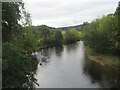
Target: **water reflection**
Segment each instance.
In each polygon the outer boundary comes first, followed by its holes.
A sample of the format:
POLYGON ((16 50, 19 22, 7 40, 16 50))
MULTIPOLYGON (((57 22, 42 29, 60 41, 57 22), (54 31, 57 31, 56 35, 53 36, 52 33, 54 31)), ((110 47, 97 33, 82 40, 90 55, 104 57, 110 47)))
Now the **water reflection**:
POLYGON ((69 54, 71 51, 75 52, 78 46, 78 43, 72 43, 74 44, 70 44, 66 46, 66 49, 69 54))
POLYGON ((84 74, 91 79, 91 83, 98 83, 99 85, 99 87, 106 88, 116 88, 120 85, 117 84, 119 84, 118 75, 118 70, 116 70, 109 66, 102 66, 99 64, 93 61, 87 59, 83 61, 85 62, 84 63, 83 70, 84 74))
POLYGON ((50 56, 50 48, 43 48, 45 49, 41 49, 41 51, 40 51, 42 56, 50 56))
POLYGON ((38 52, 37 52, 36 56, 37 54, 37 58, 38 60, 40 65, 42 65, 42 63, 48 63, 49 61, 50 56, 54 54, 57 54, 55 55, 60 57, 62 54, 63 50, 63 46, 56 46, 58 47, 46 48, 42 49, 38 52))
POLYGON ((58 46, 56 47, 55 48, 55 53, 57 56, 61 56, 63 51, 63 46, 58 46))

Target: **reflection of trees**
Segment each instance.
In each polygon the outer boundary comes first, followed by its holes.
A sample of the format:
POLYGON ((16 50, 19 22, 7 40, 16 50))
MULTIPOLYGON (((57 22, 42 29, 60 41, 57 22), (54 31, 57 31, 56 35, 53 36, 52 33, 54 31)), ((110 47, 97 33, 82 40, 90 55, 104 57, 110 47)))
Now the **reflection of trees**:
POLYGON ((38 56, 39 62, 40 60, 40 65, 42 65, 42 61, 43 62, 47 63, 48 62, 48 58, 50 58, 51 53, 52 53, 50 48, 43 48, 45 49, 41 49, 39 53, 40 53, 38 56))
POLYGON ((57 56, 61 56, 63 50, 63 46, 58 46, 56 47, 55 48, 55 52, 57 56))
POLYGON ((50 55, 50 51, 49 48, 45 48, 41 50, 41 55, 44 56, 49 56, 50 55))
POLYGON ((113 88, 118 87, 118 83, 119 85, 118 80, 119 82, 118 77, 118 71, 113 69, 114 68, 112 68, 108 66, 102 66, 99 64, 93 61, 89 60, 85 60, 84 63, 83 70, 84 74, 88 76, 89 77, 90 77, 92 83, 99 83, 100 86, 104 88, 106 87, 113 88))
POLYGON ((69 53, 71 50, 74 51, 77 49, 78 45, 77 43, 71 43, 73 44, 68 44, 66 47, 67 52, 69 53))
POLYGON ((85 60, 85 65, 83 69, 84 69, 84 72, 87 76, 87 74, 91 75, 92 81, 93 82, 98 81, 96 80, 101 81, 102 77, 101 67, 100 69, 99 66, 95 65, 97 64, 93 65, 95 64, 91 61, 92 62, 85 60))

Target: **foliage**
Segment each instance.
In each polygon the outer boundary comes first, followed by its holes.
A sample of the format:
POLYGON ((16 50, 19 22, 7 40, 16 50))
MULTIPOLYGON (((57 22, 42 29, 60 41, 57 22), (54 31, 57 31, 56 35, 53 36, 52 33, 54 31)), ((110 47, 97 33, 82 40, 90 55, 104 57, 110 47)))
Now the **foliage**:
POLYGON ((39 43, 38 42, 39 46, 40 47, 46 47, 51 46, 62 45, 63 41, 63 36, 60 30, 58 29, 52 28, 45 25, 40 25, 42 26, 36 26, 32 27, 33 33, 31 34, 35 34, 34 35, 37 39, 39 43))
POLYGON ((16 37, 15 35, 19 33, 20 33, 22 26, 20 23, 20 22, 22 23, 24 27, 28 25, 28 26, 32 25, 32 21, 31 20, 30 15, 27 11, 26 13, 26 9, 24 7, 24 3, 20 2, 2 2, 2 42, 11 42, 12 39, 16 37))
POLYGON ((113 29, 114 29, 111 33, 111 37, 113 38, 110 39, 112 44, 113 44, 111 48, 113 49, 113 52, 119 55, 120 49, 120 1, 119 3, 115 13, 115 15, 114 19, 115 17, 114 21, 114 25, 113 29))
POLYGON ((3 2, 2 5, 2 42, 3 40, 2 49, 2 77, 3 81, 2 86, 4 88, 9 88, 7 87, 14 88, 31 88, 33 85, 33 83, 36 83, 36 79, 35 79, 33 74, 33 70, 37 65, 37 61, 32 58, 29 54, 33 51, 37 49, 36 48, 37 43, 36 39, 34 35, 32 35, 32 30, 27 29, 29 28, 23 29, 23 28, 21 24, 19 23, 21 19, 22 18, 23 18, 22 12, 24 15, 26 12, 25 20, 27 20, 27 22, 24 26, 25 28, 25 25, 30 25, 30 16, 25 10, 24 5, 23 3, 15 2, 3 2), (22 54, 23 51, 27 52, 27 54, 22 54))
POLYGON ((58 45, 62 45, 63 40, 63 36, 61 32, 62 31, 56 30, 55 33, 54 37, 55 41, 55 44, 58 45))
POLYGON ((120 2, 119 5, 114 15, 112 14, 108 14, 107 16, 103 16, 101 19, 97 19, 94 21, 90 23, 84 24, 83 25, 81 29, 83 36, 84 34, 83 38, 85 42, 85 44, 89 46, 91 48, 96 52, 103 53, 109 53, 118 55, 118 54, 120 50, 120 41, 119 43, 120 39, 119 35, 120 33, 120 27, 119 22, 120 14, 119 12, 120 2))
POLYGON ((13 41, 14 45, 16 45, 19 49, 20 50, 22 51, 20 52, 24 52, 30 54, 38 49, 38 43, 39 43, 37 38, 36 37, 34 33, 33 35, 33 29, 32 31, 31 27, 25 27, 22 32, 21 34, 16 35, 16 39, 15 37, 13 41))
POLYGON ((20 7, 23 9, 24 8, 23 3, 16 2, 12 3, 14 2, 2 2, 2 34, 3 38, 2 36, 3 41, 2 39, 3 42, 10 41, 13 36, 14 38, 14 34, 16 34, 18 32, 20 27, 21 27, 19 23, 18 25, 18 21, 20 21, 21 15, 21 11, 20 7))
POLYGON ((67 30, 64 35, 64 42, 67 43, 73 43, 79 40, 79 35, 78 31, 74 29, 69 29, 71 30, 67 30))
POLYGON ((24 88, 22 87, 27 88, 31 88, 32 86, 32 84, 30 86, 30 82, 31 83, 36 83, 36 80, 32 74, 33 68, 31 67, 35 61, 33 61, 33 59, 24 55, 20 53, 18 49, 13 44, 9 43, 4 43, 3 45, 2 52, 3 50, 2 57, 2 65, 3 63, 2 72, 3 72, 2 75, 2 79, 3 83, 2 81, 3 88, 24 88))

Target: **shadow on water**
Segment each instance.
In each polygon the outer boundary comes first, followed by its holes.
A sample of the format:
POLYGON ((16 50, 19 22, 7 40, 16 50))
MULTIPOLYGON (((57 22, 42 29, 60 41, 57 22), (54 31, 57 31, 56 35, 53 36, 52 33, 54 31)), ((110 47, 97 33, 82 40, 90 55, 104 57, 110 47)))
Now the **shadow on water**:
POLYGON ((99 87, 106 88, 118 88, 120 84, 119 83, 118 74, 118 70, 111 68, 113 67, 107 66, 103 66, 97 63, 86 58, 84 61, 83 66, 83 73, 88 77, 91 79, 91 83, 98 83, 99 85, 99 87))

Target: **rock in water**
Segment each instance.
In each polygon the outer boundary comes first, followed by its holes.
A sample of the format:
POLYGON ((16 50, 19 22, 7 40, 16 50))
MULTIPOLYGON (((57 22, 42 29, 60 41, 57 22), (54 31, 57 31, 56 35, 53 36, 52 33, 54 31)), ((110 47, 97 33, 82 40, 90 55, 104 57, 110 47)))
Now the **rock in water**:
POLYGON ((39 64, 42 65, 42 63, 39 64))

